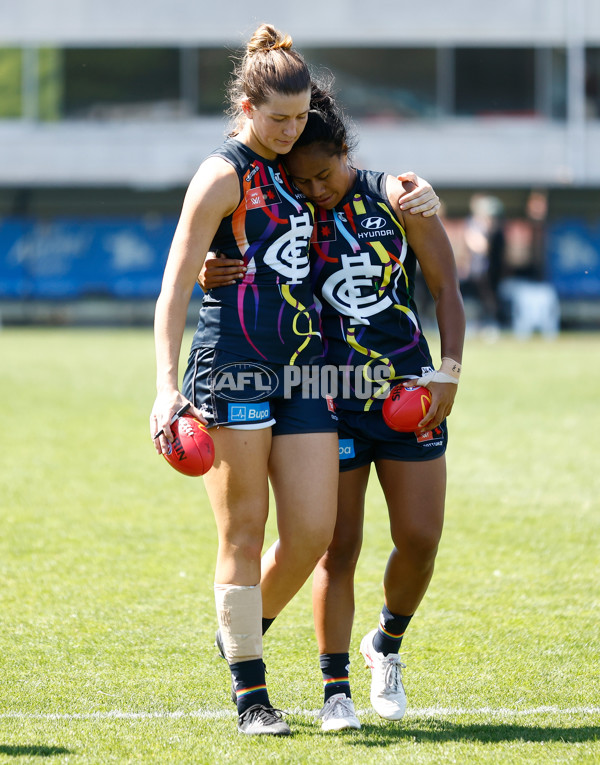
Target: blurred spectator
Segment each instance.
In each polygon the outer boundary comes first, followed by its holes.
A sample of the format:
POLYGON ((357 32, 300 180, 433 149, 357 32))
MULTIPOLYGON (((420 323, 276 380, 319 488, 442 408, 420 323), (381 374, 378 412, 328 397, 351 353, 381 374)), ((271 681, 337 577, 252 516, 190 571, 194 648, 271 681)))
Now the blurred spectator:
POLYGON ((546 193, 539 191, 532 191, 527 201, 526 211, 528 219, 531 225, 531 238, 529 268, 528 273, 522 275, 527 277, 535 281, 542 281, 545 277, 545 251, 546 243, 545 239, 546 231, 546 224, 548 204, 546 193))
POLYGON ((501 201, 495 197, 477 194, 472 197, 470 204, 471 214, 465 223, 464 238, 466 249, 461 276, 461 289, 465 298, 477 299, 479 319, 483 325, 500 325, 502 318, 498 290, 499 285, 504 275, 506 244, 504 229, 504 210, 501 201))
POLYGON ((548 207, 546 192, 532 191, 527 200, 526 207, 527 220, 522 222, 527 227, 528 235, 525 257, 517 266, 514 262, 504 275, 500 288, 501 304, 506 305, 506 313, 513 331, 520 338, 528 337, 537 330, 547 338, 552 338, 557 335, 560 327, 560 304, 555 287, 545 281, 546 271, 545 259, 547 211, 548 207))

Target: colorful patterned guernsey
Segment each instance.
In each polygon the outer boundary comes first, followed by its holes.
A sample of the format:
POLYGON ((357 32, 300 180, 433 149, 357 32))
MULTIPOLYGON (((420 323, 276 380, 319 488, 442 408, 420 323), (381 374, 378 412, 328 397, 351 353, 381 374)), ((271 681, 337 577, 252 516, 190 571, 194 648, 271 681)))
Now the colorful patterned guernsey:
POLYGON ((431 356, 421 328, 414 300, 416 258, 407 241, 405 233, 390 204, 385 190, 386 174, 358 170, 355 185, 333 211, 317 208, 315 229, 311 249, 311 269, 314 292, 321 304, 321 320, 325 346, 325 363, 339 366, 336 403, 339 408, 370 411, 381 407, 390 387, 408 377, 421 374, 424 369, 431 368, 431 356), (357 382, 367 382, 362 390, 373 391, 367 396, 358 394, 357 382))
POLYGON ((229 351, 241 357, 281 364, 306 364, 322 353, 319 319, 310 283, 309 247, 314 221, 314 206, 293 188, 280 161, 266 160, 235 139, 229 139, 212 156, 221 156, 235 168, 240 182, 241 201, 233 214, 224 218, 213 240, 212 249, 234 259, 242 259, 247 268, 245 278, 236 284, 210 290, 204 297, 192 348, 211 347, 229 351))

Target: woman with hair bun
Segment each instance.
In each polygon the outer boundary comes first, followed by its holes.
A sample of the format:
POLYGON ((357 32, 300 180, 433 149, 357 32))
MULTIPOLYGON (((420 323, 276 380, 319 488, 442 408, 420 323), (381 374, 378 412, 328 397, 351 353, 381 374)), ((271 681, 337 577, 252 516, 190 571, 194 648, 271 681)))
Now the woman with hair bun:
POLYGON ((311 95, 311 77, 304 59, 293 49, 291 38, 265 23, 254 32, 229 89, 234 128, 229 138, 201 164, 187 191, 165 269, 155 316, 157 395, 149 422, 157 453, 168 453, 173 438, 170 423, 185 407, 210 428, 216 455, 214 465, 203 479, 217 525, 218 547, 214 588, 219 631, 216 639, 230 667, 239 731, 248 734, 289 735, 290 728, 269 700, 262 657, 262 632, 300 588, 328 547, 335 526, 338 464, 337 428, 324 400, 304 398, 289 369, 319 362, 323 352, 317 309, 310 284, 309 249, 316 208, 292 187, 281 160, 291 149, 306 125, 311 95), (209 249, 245 265, 243 281, 211 291, 204 298, 180 392, 178 380, 178 365, 189 300, 198 274, 209 249), (269 506, 269 478, 276 498, 279 539, 267 552, 260 563, 269 506))
POLYGON ((231 671, 238 712, 238 729, 245 734, 289 735, 289 727, 269 701, 262 658, 262 612, 276 613, 304 582, 329 543, 334 524, 337 447, 334 423, 322 402, 301 401, 299 390, 284 398, 285 366, 309 362, 323 352, 309 276, 308 249, 313 226, 314 206, 296 200, 278 155, 288 153, 306 123, 311 91, 310 73, 302 57, 292 48, 291 39, 267 24, 260 26, 250 41, 231 88, 231 110, 236 122, 233 135, 201 164, 187 191, 166 266, 156 312, 157 395, 150 421, 158 453, 168 452, 173 437, 169 425, 176 413, 189 403, 191 413, 209 425, 215 446, 215 464, 203 479, 215 517, 219 542, 214 586, 220 641, 231 671), (178 362, 190 295, 207 252, 211 248, 244 261, 248 271, 241 285, 226 287, 204 298, 180 393, 178 385, 178 362), (263 603, 261 588, 261 559, 269 497, 269 473, 281 512, 278 518, 281 541, 271 557, 286 563, 263 603), (287 468, 293 463, 298 467, 293 480, 287 468), (294 488, 307 484, 301 495, 294 488))

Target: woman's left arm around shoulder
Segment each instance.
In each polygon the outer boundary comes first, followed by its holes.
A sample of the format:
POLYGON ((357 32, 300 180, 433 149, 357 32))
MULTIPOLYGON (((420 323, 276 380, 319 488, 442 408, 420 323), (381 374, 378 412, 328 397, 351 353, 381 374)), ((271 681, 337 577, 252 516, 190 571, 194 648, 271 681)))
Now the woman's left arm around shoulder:
MULTIPOLYGON (((407 240, 415 254, 434 302, 441 343, 441 359, 449 359, 461 366, 465 331, 465 314, 454 256, 450 242, 441 222, 437 216, 410 215, 403 212, 398 201, 403 191, 411 191, 410 183, 388 175, 386 182, 387 197, 406 233, 407 240)), ((421 430, 430 430, 438 426, 451 412, 457 389, 457 383, 444 381, 444 372, 431 373, 434 379, 423 379, 417 382, 432 392, 432 404, 427 414, 420 424, 421 430)))

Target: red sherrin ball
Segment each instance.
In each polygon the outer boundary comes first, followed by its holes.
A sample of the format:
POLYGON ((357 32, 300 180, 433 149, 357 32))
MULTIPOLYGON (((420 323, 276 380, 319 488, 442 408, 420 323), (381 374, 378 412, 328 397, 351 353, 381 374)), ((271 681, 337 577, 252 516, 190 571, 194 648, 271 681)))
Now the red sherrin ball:
POLYGON ((428 411, 431 403, 431 395, 428 389, 420 386, 404 388, 401 384, 394 387, 388 397, 384 402, 382 409, 384 420, 391 429, 401 432, 415 432, 418 428, 419 423, 428 411))
POLYGON ((212 467, 215 457, 213 441, 205 426, 196 419, 190 416, 182 416, 170 426, 175 439, 170 445, 171 449, 169 454, 163 455, 169 464, 179 472, 189 476, 199 476, 204 474, 212 467))

